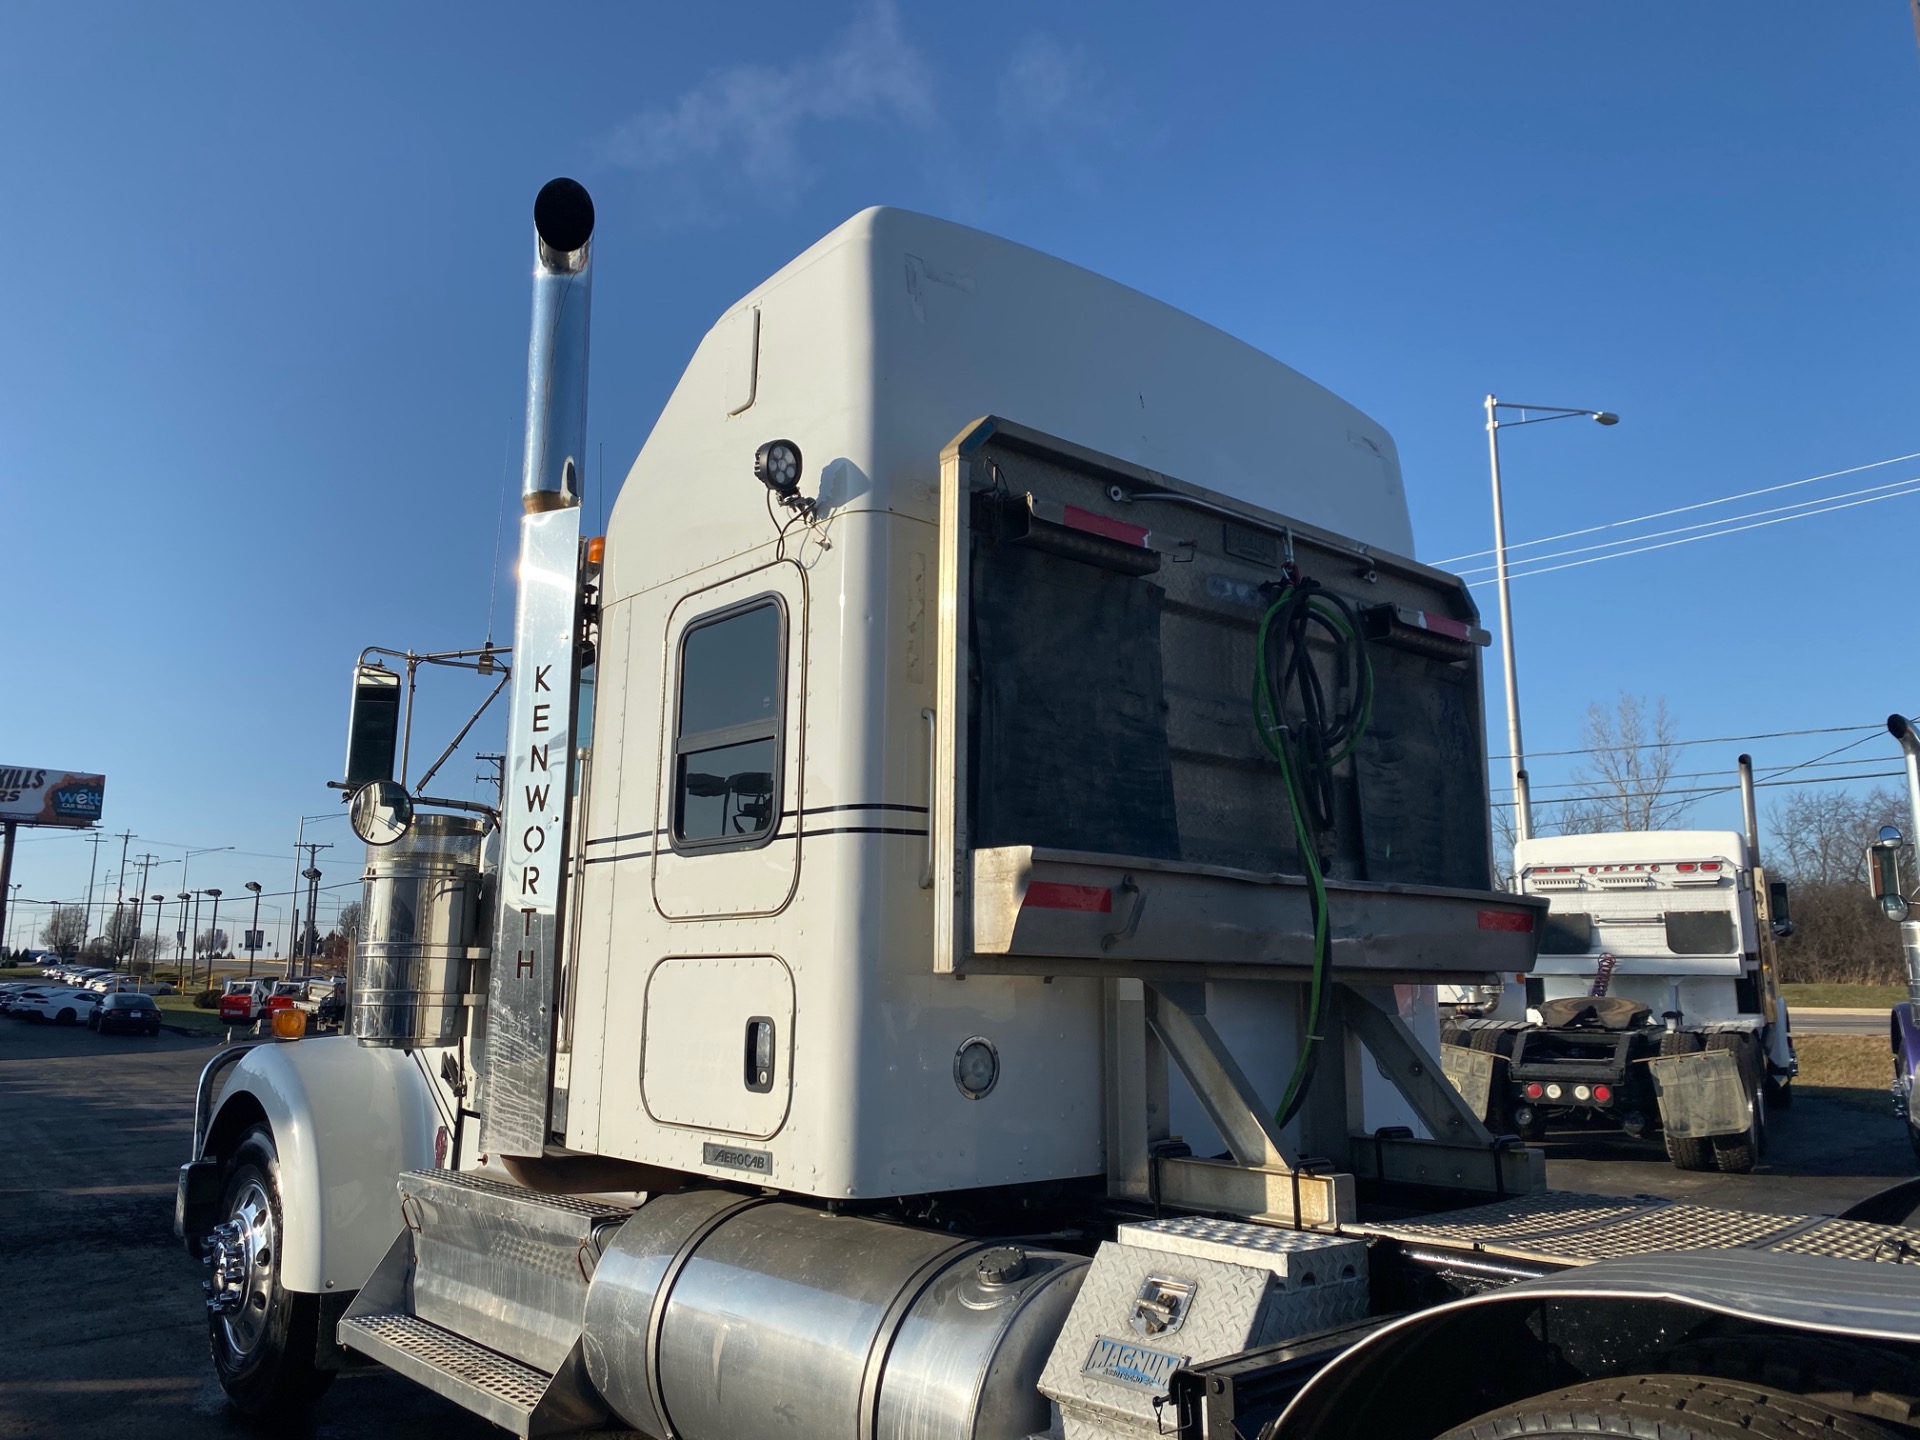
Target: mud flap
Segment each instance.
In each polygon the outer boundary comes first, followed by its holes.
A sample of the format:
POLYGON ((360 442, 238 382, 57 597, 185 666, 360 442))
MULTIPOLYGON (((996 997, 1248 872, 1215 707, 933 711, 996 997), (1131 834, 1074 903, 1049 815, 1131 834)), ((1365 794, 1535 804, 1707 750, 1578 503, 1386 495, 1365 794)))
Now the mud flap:
POLYGON ((1710 1049, 1692 1054, 1653 1059, 1647 1062, 1654 1081, 1663 1128, 1673 1138, 1692 1139, 1745 1134, 1752 1124, 1752 1097, 1747 1090, 1734 1052, 1710 1049))
POLYGON ((1453 1086, 1469 1109, 1484 1120, 1487 1116, 1493 1078, 1495 1055, 1490 1052, 1474 1050, 1464 1046, 1442 1043, 1440 1056, 1444 1076, 1453 1086))
POLYGON ((183 1241, 188 1254, 195 1259, 203 1258, 202 1242, 221 1218, 219 1211, 223 1187, 220 1161, 213 1157, 205 1157, 180 1166, 178 1173, 174 1222, 174 1234, 183 1241))

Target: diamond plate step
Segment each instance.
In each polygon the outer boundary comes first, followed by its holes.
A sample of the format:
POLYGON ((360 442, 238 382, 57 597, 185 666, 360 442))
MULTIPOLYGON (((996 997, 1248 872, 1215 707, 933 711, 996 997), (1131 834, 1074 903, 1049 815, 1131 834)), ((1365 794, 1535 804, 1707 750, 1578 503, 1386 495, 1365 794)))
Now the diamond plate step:
POLYGON ((1896 1227, 1792 1213, 1765 1213, 1711 1207, 1647 1196, 1615 1197, 1549 1191, 1418 1219, 1356 1223, 1345 1227, 1350 1233, 1568 1267, 1629 1256, 1688 1251, 1736 1250, 1821 1255, 1862 1262, 1900 1263, 1913 1257, 1912 1232, 1896 1227))
POLYGON ((556 1379, 415 1316, 397 1313, 350 1316, 339 1323, 339 1341, 519 1437, 548 1437, 599 1429, 594 1416, 569 1403, 550 1404, 556 1379))

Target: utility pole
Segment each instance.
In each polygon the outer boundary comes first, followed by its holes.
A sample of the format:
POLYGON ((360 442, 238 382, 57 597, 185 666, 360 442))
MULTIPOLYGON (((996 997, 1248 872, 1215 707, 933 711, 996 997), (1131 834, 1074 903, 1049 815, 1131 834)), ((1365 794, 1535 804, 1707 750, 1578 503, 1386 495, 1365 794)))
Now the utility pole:
POLYGON ((0 841, 0 936, 4 936, 7 949, 13 949, 13 924, 8 918, 8 906, 20 897, 20 885, 25 885, 24 879, 19 885, 13 884, 13 821, 9 820, 4 831, 0 831, 5 838, 0 841))
MULTIPOLYGON (((315 921, 318 885, 322 873, 316 865, 318 850, 333 848, 331 843, 303 842, 300 847, 308 851, 308 866, 299 873, 308 883, 306 929, 302 934, 301 948, 306 953, 306 958, 311 959, 312 942, 318 939, 315 921)), ((294 978, 296 971, 293 957, 289 957, 288 979, 294 978)))
POLYGON ((90 867, 86 906, 88 939, 93 928, 93 913, 95 880, 97 871, 98 848, 109 836, 102 832, 95 831, 88 834, 86 838, 93 850, 90 867))
POLYGON ((116 899, 117 903, 124 901, 124 882, 126 870, 127 852, 132 836, 130 831, 122 834, 123 847, 116 893, 116 899))
MULTIPOLYGON (((141 877, 139 889, 135 897, 134 918, 130 961, 137 964, 138 958, 138 949, 141 933, 142 910, 146 893, 149 869, 159 858, 149 853, 136 857, 141 867, 141 877)), ((157 944, 153 959, 156 966, 158 959, 157 944)), ((118 946, 116 942, 116 959, 118 959, 118 946)))

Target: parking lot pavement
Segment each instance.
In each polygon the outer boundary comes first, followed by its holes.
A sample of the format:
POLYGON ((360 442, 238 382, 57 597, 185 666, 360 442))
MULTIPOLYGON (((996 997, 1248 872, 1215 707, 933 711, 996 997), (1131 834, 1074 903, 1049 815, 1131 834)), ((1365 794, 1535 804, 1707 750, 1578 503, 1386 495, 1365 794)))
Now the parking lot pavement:
MULTIPOLYGON (((212 1373, 199 1286, 202 1269, 187 1258, 172 1235, 174 1176, 189 1146, 194 1082, 214 1044, 164 1033, 156 1038, 95 1035, 86 1028, 33 1025, 0 1016, 0 1436, 57 1436, 64 1440, 182 1440, 257 1435, 229 1412, 212 1373)), ((328 1440, 407 1436, 409 1440, 479 1440, 502 1433, 438 1398, 380 1370, 345 1373, 317 1407, 311 1427, 275 1426, 270 1433, 328 1440)))
POLYGON ((1557 1189, 1620 1195, 1643 1193, 1750 1210, 1795 1213, 1829 1213, 1843 1210, 1869 1195, 1914 1176, 1920 1168, 1889 1102, 1875 1109, 1802 1093, 1790 1109, 1770 1114, 1766 1155, 1752 1174, 1743 1176, 1678 1171, 1668 1162, 1660 1139, 1633 1141, 1618 1132, 1565 1130, 1551 1132, 1545 1144, 1549 1184, 1557 1189))
MULTIPOLYGON (((168 1034, 156 1038, 98 1037, 84 1028, 35 1026, 0 1017, 0 1366, 0 1436, 58 1436, 65 1440, 117 1440, 128 1435, 178 1440, 256 1435, 231 1415, 211 1374, 197 1267, 185 1257, 171 1233, 174 1174, 189 1145, 193 1083, 213 1044, 168 1034)), ((1770 1211, 1837 1210, 1916 1171, 1897 1120, 1830 1100, 1803 1096, 1774 1122, 1772 1152, 1755 1176, 1694 1175, 1672 1170, 1658 1142, 1630 1142, 1617 1135, 1558 1132, 1548 1142, 1550 1184, 1601 1193, 1646 1193, 1770 1211)), ((405 1436, 410 1440, 480 1440, 502 1433, 436 1397, 378 1369, 343 1374, 304 1428, 276 1425, 271 1433, 334 1440, 405 1436)))

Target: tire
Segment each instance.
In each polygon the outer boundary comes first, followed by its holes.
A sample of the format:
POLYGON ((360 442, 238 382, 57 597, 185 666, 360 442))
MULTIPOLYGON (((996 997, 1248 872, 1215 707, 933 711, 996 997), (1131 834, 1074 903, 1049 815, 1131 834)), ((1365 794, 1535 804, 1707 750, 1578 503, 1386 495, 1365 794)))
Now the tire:
POLYGON ((1496 1060, 1490 1085, 1486 1113, 1482 1118, 1494 1135, 1518 1133, 1518 1128, 1512 1121, 1512 1102, 1505 1061, 1510 1053, 1510 1047, 1502 1049, 1503 1032, 1477 1029, 1467 1033, 1468 1049, 1493 1055, 1496 1060))
POLYGON ((1488 1413, 1444 1433, 1439 1440, 1591 1440, 1597 1436, 1633 1437, 1637 1440, 1801 1440, 1817 1435, 1826 1440, 1895 1440, 1899 1432, 1848 1412, 1838 1411, 1790 1393, 1741 1382, 1686 1375, 1651 1375, 1592 1381, 1516 1403, 1488 1413))
POLYGON ((70 1008, 62 1008, 55 1017, 55 1023, 68 1026, 76 1024, 78 1019, 77 1012, 70 1008))
POLYGON ((223 1259, 231 1257, 237 1283, 229 1287, 242 1296, 238 1310, 230 1315, 209 1311, 209 1342, 218 1379, 235 1409, 248 1420, 282 1420, 310 1405, 330 1385, 334 1373, 315 1366, 319 1336, 320 1296, 288 1292, 279 1281, 278 1257, 283 1233, 277 1152, 269 1127, 260 1124, 247 1131, 227 1163, 221 1211, 223 1224, 236 1222, 241 1242, 213 1261, 218 1284, 223 1259))
POLYGON ((1740 1135, 1712 1137, 1715 1166, 1723 1173, 1750 1174, 1765 1152, 1765 1106, 1757 1044, 1749 1036, 1734 1032, 1717 1032, 1706 1037, 1706 1049, 1733 1053, 1750 1101, 1752 1119, 1748 1131, 1740 1135))
MULTIPOLYGON (((1708 1171, 1716 1168, 1716 1157, 1710 1140, 1703 1138, 1678 1138, 1663 1130, 1663 1139, 1670 1162, 1678 1169, 1690 1171, 1708 1171)), ((1696 1053, 1700 1047, 1698 1035, 1688 1031, 1669 1031, 1662 1035, 1659 1050, 1661 1058, 1696 1053)))

